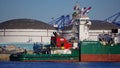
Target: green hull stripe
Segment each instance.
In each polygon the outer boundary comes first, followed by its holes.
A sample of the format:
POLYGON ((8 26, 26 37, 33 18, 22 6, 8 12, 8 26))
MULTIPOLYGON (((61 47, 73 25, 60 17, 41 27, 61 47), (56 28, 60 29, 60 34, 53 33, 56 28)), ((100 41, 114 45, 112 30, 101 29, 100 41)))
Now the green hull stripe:
POLYGON ((99 42, 95 41, 84 41, 80 43, 80 50, 81 54, 120 54, 120 44, 119 44, 112 46, 110 44, 108 45, 103 45, 99 42))

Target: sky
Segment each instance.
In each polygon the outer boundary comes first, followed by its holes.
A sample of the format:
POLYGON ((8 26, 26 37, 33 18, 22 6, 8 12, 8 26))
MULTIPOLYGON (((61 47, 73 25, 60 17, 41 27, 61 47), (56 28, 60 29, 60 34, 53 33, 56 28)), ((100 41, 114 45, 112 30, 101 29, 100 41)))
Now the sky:
POLYGON ((22 19, 20 18, 32 19, 39 20, 47 23, 53 20, 50 18, 57 18, 63 15, 71 14, 73 12, 73 8, 76 4, 77 1, 80 2, 80 7, 87 7, 91 6, 92 8, 88 15, 89 15, 90 19, 93 20, 103 20, 114 14, 118 12, 120 12, 120 0, 0 0, 0 23, 8 20, 15 19, 22 19))

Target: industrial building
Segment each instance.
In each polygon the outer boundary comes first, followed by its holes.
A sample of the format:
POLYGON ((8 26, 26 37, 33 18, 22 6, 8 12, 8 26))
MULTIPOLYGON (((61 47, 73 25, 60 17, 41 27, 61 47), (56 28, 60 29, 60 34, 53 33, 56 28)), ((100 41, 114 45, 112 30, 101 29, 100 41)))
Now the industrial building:
POLYGON ((120 27, 119 26, 112 23, 107 22, 105 21, 95 20, 91 20, 92 24, 90 27, 89 34, 89 40, 94 40, 98 41, 98 38, 99 34, 109 34, 114 33, 119 34, 120 32, 120 27))
MULTIPOLYGON (((87 39, 88 40, 98 41, 98 35, 100 34, 104 34, 102 33, 106 34, 115 33, 119 34, 120 32, 120 27, 116 25, 105 21, 95 20, 89 20, 91 21, 91 25, 89 27, 89 32, 88 30, 89 36, 87 39)), ((70 26, 65 27, 63 31, 64 38, 65 37, 68 39, 70 39, 70 37, 74 37, 75 35, 75 37, 79 35, 79 31, 78 30, 74 25, 70 25, 70 26)), ((84 37, 83 34, 82 37, 84 37)), ((81 31, 81 33, 82 33, 82 32, 81 31)))

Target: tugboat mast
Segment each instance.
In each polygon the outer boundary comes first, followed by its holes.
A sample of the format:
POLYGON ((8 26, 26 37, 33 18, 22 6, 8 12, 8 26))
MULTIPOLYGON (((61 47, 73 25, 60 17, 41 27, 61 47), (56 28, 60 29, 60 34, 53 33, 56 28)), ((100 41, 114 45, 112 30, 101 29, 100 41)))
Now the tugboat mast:
POLYGON ((77 27, 78 31, 78 39, 79 41, 88 40, 89 36, 89 28, 91 24, 91 23, 88 16, 87 15, 89 11, 91 8, 92 7, 85 8, 87 7, 85 7, 81 9, 80 10, 80 5, 78 2, 77 5, 74 6, 74 11, 76 11, 72 14, 73 20, 73 25, 75 25, 77 27))

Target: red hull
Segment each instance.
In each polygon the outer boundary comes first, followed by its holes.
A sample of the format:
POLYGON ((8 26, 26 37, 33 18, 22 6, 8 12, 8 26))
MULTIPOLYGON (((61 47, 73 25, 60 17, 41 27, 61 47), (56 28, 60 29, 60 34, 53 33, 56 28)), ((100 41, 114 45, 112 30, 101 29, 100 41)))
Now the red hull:
POLYGON ((82 54, 80 55, 81 57, 80 56, 81 62, 120 62, 120 54, 82 54))

